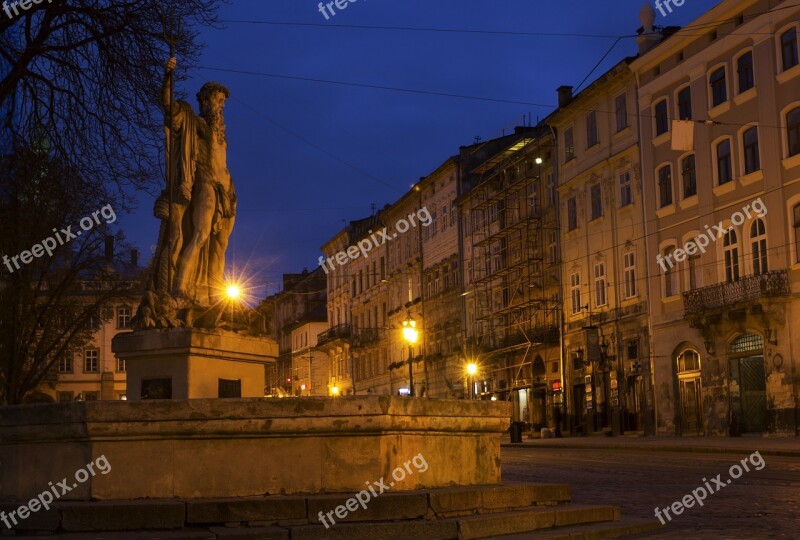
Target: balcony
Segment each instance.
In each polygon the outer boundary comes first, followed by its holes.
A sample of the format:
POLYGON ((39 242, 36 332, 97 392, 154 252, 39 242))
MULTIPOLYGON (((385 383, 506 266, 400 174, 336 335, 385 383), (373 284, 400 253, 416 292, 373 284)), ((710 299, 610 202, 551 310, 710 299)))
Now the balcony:
POLYGON ((317 347, 336 340, 345 340, 351 338, 352 334, 351 327, 349 324, 340 324, 329 329, 319 334, 318 335, 318 340, 317 347))
POLYGON ((378 328, 362 328, 354 331, 352 348, 365 347, 377 343, 382 339, 384 333, 382 329, 378 328))
POLYGON ((529 343, 533 345, 543 344, 552 345, 559 343, 559 327, 556 325, 550 325, 548 326, 538 326, 522 332, 515 332, 507 335, 500 340, 502 347, 511 347, 523 344, 527 345, 529 343))
POLYGON ((745 303, 764 298, 788 296, 791 292, 787 270, 779 270, 760 275, 748 276, 732 283, 723 283, 686 292, 683 294, 684 310, 684 317, 690 317, 704 314, 709 311, 732 307, 738 304, 745 303))

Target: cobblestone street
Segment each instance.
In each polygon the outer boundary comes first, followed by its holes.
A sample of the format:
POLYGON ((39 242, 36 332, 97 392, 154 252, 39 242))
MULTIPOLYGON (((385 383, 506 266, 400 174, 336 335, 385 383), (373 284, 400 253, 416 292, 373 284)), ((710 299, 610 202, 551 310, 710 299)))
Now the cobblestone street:
MULTIPOLYGON (((728 478, 729 468, 751 454, 743 451, 739 454, 710 454, 651 450, 549 448, 527 445, 523 447, 504 447, 502 451, 502 469, 504 482, 539 482, 566 483, 571 486, 573 503, 615 504, 621 507, 623 516, 634 516, 654 519, 654 507, 665 508, 704 484, 703 478, 710 480, 720 474, 723 481, 728 478)), ((646 538, 719 539, 800 539, 800 457, 762 456, 767 465, 760 471, 752 469, 707 498, 702 507, 695 506, 674 517, 665 528, 646 538)))

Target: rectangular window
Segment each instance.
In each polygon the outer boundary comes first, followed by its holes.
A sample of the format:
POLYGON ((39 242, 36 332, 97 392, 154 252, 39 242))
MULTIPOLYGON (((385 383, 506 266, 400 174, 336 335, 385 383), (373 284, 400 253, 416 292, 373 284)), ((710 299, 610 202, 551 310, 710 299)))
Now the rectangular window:
MULTIPOLYGON (((669 298, 678 294, 678 273, 677 269, 668 265, 665 265, 664 279, 665 285, 665 298, 669 298)), ((671 247, 664 251, 664 259, 670 261, 674 256, 675 247, 671 247)))
POLYGON ((746 130, 743 135, 743 141, 745 164, 745 174, 749 174, 760 169, 760 161, 758 135, 757 127, 754 126, 746 130))
POLYGON ((451 203, 450 220, 450 226, 452 227, 456 227, 457 209, 455 203, 451 203))
POLYGON ((602 205, 602 199, 601 184, 595 184, 590 188, 591 208, 591 212, 592 220, 600 218, 603 214, 602 205))
POLYGON ((595 305, 598 307, 606 305, 606 284, 605 267, 604 263, 599 263, 594 266, 595 296, 595 305))
POLYGON ((117 309, 117 322, 116 320, 117 329, 126 329, 130 328, 131 313, 131 309, 128 307, 121 307, 117 309))
POLYGON ((700 269, 701 267, 699 261, 701 257, 697 254, 688 256, 689 276, 689 286, 690 290, 698 289, 700 285, 700 269))
POLYGON ((565 163, 575 158, 574 141, 574 134, 572 128, 567 128, 564 133, 565 163))
POLYGON ((671 166, 665 166, 659 169, 658 175, 660 202, 660 207, 662 208, 670 205, 673 203, 673 199, 671 175, 671 166))
POLYGON ((789 156, 792 156, 800 154, 800 107, 798 107, 789 112, 786 117, 787 123, 787 135, 789 156))
POLYGON ((571 307, 571 313, 574 315, 581 313, 581 300, 580 277, 580 273, 573 273, 570 277, 570 285, 571 307))
POLYGON ((724 67, 720 67, 711 74, 710 79, 710 83, 712 98, 712 106, 715 107, 724 103, 728 100, 727 95, 727 88, 725 68, 724 67))
POLYGON ((733 179, 730 140, 724 140, 717 145, 717 160, 718 182, 720 186, 729 182, 733 179))
POLYGON ((754 87, 755 83, 754 82, 753 57, 752 50, 740 56, 737 60, 737 71, 738 77, 739 93, 742 93, 754 87))
POLYGON ((548 262, 551 266, 558 262, 558 231, 548 231, 548 262))
POLYGON ((121 358, 117 358, 117 362, 116 371, 119 372, 126 372, 126 360, 121 358))
POLYGON ((431 238, 436 237, 438 228, 437 210, 436 212, 435 209, 432 213, 432 217, 431 226, 429 227, 431 230, 431 238))
POLYGON ((793 208, 794 226, 794 230, 795 252, 795 259, 797 263, 800 263, 800 203, 793 208))
POLYGON ((578 223, 577 214, 577 202, 575 197, 571 197, 571 198, 567 200, 567 209, 568 231, 572 231, 578 228, 577 221, 578 223))
POLYGON ((57 401, 60 402, 69 402, 74 401, 74 393, 71 391, 61 391, 57 392, 57 401))
POLYGON ((691 90, 689 86, 687 86, 678 93, 678 98, 679 120, 692 120, 691 90))
POLYGON ((655 118, 656 136, 658 136, 669 131, 669 124, 667 100, 663 99, 655 105, 655 118))
POLYGON ((58 370, 61 373, 69 373, 73 372, 73 358, 71 353, 66 353, 59 359, 58 370))
POLYGON ((89 373, 94 373, 98 372, 99 366, 99 351, 95 349, 89 349, 84 352, 84 372, 89 373))
POLYGON ((631 174, 631 173, 627 171, 619 175, 620 195, 620 207, 624 207, 632 204, 631 174))
POLYGON ((548 206, 553 206, 556 202, 556 188, 553 173, 548 173, 546 178, 547 190, 547 200, 548 206))
POLYGON ((781 46, 783 70, 785 71, 797 65, 798 65, 798 50, 797 33, 796 29, 791 29, 783 34, 781 37, 781 46))
POLYGON ((448 217, 448 207, 443 205, 442 210, 442 232, 445 232, 447 230, 449 222, 448 217))
POLYGON ((634 340, 626 341, 627 357, 628 360, 635 360, 639 358, 639 344, 638 340, 634 340))
POLYGON ((615 100, 616 126, 616 131, 619 132, 628 127, 627 100, 626 94, 618 95, 615 100))
POLYGON ((598 144, 598 135, 597 116, 595 111, 591 111, 586 117, 587 148, 590 148, 598 144))
POLYGON ((629 252, 624 255, 624 264, 623 266, 625 290, 625 298, 628 299, 637 296, 636 264, 636 256, 635 252, 629 252))
POLYGON ((688 155, 682 162, 682 168, 683 190, 684 198, 687 198, 696 195, 696 174, 695 155, 688 155))

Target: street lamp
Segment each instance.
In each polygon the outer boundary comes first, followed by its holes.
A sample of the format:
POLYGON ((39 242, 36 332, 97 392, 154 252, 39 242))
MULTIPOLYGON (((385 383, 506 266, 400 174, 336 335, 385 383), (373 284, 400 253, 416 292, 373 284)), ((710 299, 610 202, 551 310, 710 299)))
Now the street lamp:
POLYGON ((477 364, 473 363, 469 363, 467 366, 467 372, 469 375, 470 390, 469 392, 470 400, 474 399, 473 395, 474 389, 474 376, 477 372, 478 368, 477 364))
POLYGON ((403 321, 403 336, 409 345, 408 349, 409 349, 408 363, 409 367, 409 396, 414 397, 413 368, 412 345, 416 343, 419 336, 419 332, 416 328, 416 321, 414 321, 409 313, 406 320, 403 321))

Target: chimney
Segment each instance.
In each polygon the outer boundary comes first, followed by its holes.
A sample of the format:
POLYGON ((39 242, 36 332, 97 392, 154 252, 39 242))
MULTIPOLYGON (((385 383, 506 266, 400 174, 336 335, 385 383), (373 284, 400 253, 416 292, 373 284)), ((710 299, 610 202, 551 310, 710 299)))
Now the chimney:
POLYGON ((109 263, 113 262, 114 254, 114 236, 105 236, 105 257, 107 262, 109 263))
POLYGON ((136 249, 132 249, 130 255, 130 263, 132 267, 137 268, 138 266, 138 250, 136 249))
POLYGON ((572 100, 573 96, 573 86, 562 86, 557 89, 558 95, 558 107, 561 108, 566 106, 572 100))
POLYGON ((642 25, 637 41, 640 56, 644 54, 660 43, 662 38, 661 33, 656 30, 655 25, 656 13, 654 8, 649 2, 645 2, 641 9, 639 14, 642 25))

